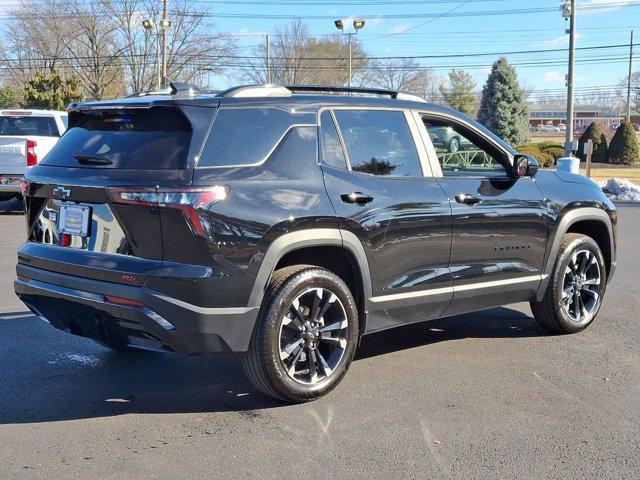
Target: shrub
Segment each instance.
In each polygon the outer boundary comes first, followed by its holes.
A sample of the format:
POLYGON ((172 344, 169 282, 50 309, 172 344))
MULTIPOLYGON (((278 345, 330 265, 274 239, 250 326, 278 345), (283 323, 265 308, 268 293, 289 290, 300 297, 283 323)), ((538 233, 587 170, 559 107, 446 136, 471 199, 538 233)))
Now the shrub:
POLYGON ((619 126, 614 135, 609 146, 609 159, 612 163, 628 165, 640 163, 640 148, 638 144, 638 139, 635 130, 629 122, 625 121, 619 126))
MULTIPOLYGON (((593 143, 593 148, 594 156, 595 158, 595 153, 599 148, 601 141, 602 131, 599 122, 593 121, 587 128, 579 138, 579 143, 577 155, 581 161, 586 161, 586 156, 584 153, 584 146, 590 138, 593 143)), ((593 157, 592 156, 592 160, 595 161, 593 157)), ((599 155, 603 155, 600 152, 599 155)), ((606 153, 604 156, 606 157, 606 153)))
POLYGON ((542 149, 540 149, 543 153, 548 154, 553 156, 554 160, 564 157, 564 149, 561 147, 557 147, 553 146, 555 147, 549 147, 542 149))
POLYGON ((532 145, 523 145, 517 148, 516 146, 516 151, 521 154, 526 155, 531 155, 535 157, 541 167, 548 167, 553 166, 555 162, 555 158, 550 154, 544 152, 532 145))
POLYGON ((609 159, 608 144, 606 137, 603 132, 600 137, 600 142, 596 147, 594 144, 594 148, 592 156, 592 162, 601 163, 608 163, 609 159))
POLYGON ((552 141, 544 141, 536 144, 534 145, 540 150, 544 151, 550 148, 558 148, 563 150, 564 152, 564 147, 561 143, 552 141))

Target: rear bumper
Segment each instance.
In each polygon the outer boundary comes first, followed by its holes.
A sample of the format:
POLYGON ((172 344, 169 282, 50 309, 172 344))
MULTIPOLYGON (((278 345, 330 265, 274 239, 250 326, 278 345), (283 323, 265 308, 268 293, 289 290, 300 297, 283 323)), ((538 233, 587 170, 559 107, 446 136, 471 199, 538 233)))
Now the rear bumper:
POLYGON ((0 193, 21 193, 21 181, 23 177, 20 175, 0 175, 0 193))
POLYGON ((16 268, 18 276, 13 285, 17 295, 33 312, 59 329, 102 342, 123 342, 133 347, 167 351, 184 354, 198 354, 218 352, 242 352, 247 350, 257 315, 257 308, 242 307, 234 308, 206 308, 184 302, 146 288, 94 280, 52 272, 20 264, 16 268), (145 306, 129 306, 107 301, 105 295, 124 298, 140 302, 145 306))

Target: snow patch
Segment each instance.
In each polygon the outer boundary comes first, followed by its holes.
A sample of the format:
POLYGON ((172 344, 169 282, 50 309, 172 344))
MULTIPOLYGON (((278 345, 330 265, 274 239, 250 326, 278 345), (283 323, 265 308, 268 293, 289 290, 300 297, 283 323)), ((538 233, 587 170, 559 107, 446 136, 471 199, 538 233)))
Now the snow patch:
POLYGON ((640 202, 640 185, 635 184, 628 180, 616 178, 611 178, 605 181, 599 181, 598 184, 603 190, 612 200, 632 202, 640 202))

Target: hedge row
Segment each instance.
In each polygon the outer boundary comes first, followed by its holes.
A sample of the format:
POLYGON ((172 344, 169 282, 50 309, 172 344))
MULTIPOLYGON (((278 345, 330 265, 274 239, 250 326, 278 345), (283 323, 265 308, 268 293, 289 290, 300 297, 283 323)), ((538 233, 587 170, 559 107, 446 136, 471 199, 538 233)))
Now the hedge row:
POLYGON ((540 143, 526 144, 515 148, 519 153, 525 155, 531 155, 535 157, 539 163, 541 167, 550 167, 554 165, 557 159, 564 156, 564 150, 561 144, 551 141, 538 142, 540 143))

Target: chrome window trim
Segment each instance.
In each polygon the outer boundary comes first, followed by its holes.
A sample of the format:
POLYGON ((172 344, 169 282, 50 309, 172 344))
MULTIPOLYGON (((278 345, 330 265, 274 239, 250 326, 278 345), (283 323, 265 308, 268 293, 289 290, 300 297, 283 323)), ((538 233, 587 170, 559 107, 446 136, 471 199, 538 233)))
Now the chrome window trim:
POLYGON ((422 178, 430 178, 433 176, 428 172, 429 168, 425 165, 428 163, 428 157, 425 158, 426 152, 420 150, 421 143, 417 141, 415 127, 410 120, 412 114, 410 108, 398 107, 362 106, 325 106, 318 109, 317 117, 318 125, 320 125, 320 116, 326 109, 330 111, 341 142, 348 166, 347 170, 354 174, 362 175, 375 176, 367 173, 353 171, 351 167, 351 163, 348 150, 346 147, 339 123, 335 115, 334 111, 342 110, 371 111, 394 111, 403 113, 411 137, 414 145, 422 173, 422 176, 379 176, 380 178, 395 179, 422 178))
MULTIPOLYGON (((425 132, 424 140, 431 148, 427 147, 430 159, 430 164, 434 169, 434 159, 437 166, 436 172, 440 171, 441 175, 437 178, 443 178, 442 171, 436 153, 423 121, 421 117, 426 116, 427 118, 442 119, 450 121, 472 131, 496 148, 500 152, 504 154, 512 169, 514 164, 514 156, 499 143, 471 124, 455 116, 440 112, 431 112, 424 110, 414 109, 418 116, 425 132)), ((470 175, 458 177, 461 178, 495 178, 482 175, 470 175)), ((506 178, 511 178, 512 172, 506 171, 506 178)), ((453 176, 448 178, 457 178, 453 176)))
POLYGON ((266 109, 270 108, 285 111, 289 113, 300 113, 309 115, 313 112, 296 112, 295 109, 286 109, 277 107, 265 106, 267 107, 245 106, 240 107, 224 107, 218 108, 214 116, 214 119, 209 128, 198 159, 195 167, 200 170, 211 169, 255 167, 263 165, 269 158, 277 148, 286 136, 293 128, 306 127, 314 127, 317 131, 317 124, 291 124, 277 140, 272 147, 260 161, 251 163, 232 165, 222 165, 200 166, 199 165, 204 149, 208 142, 216 120, 220 110, 237 110, 244 109, 248 110, 257 109, 266 109))

